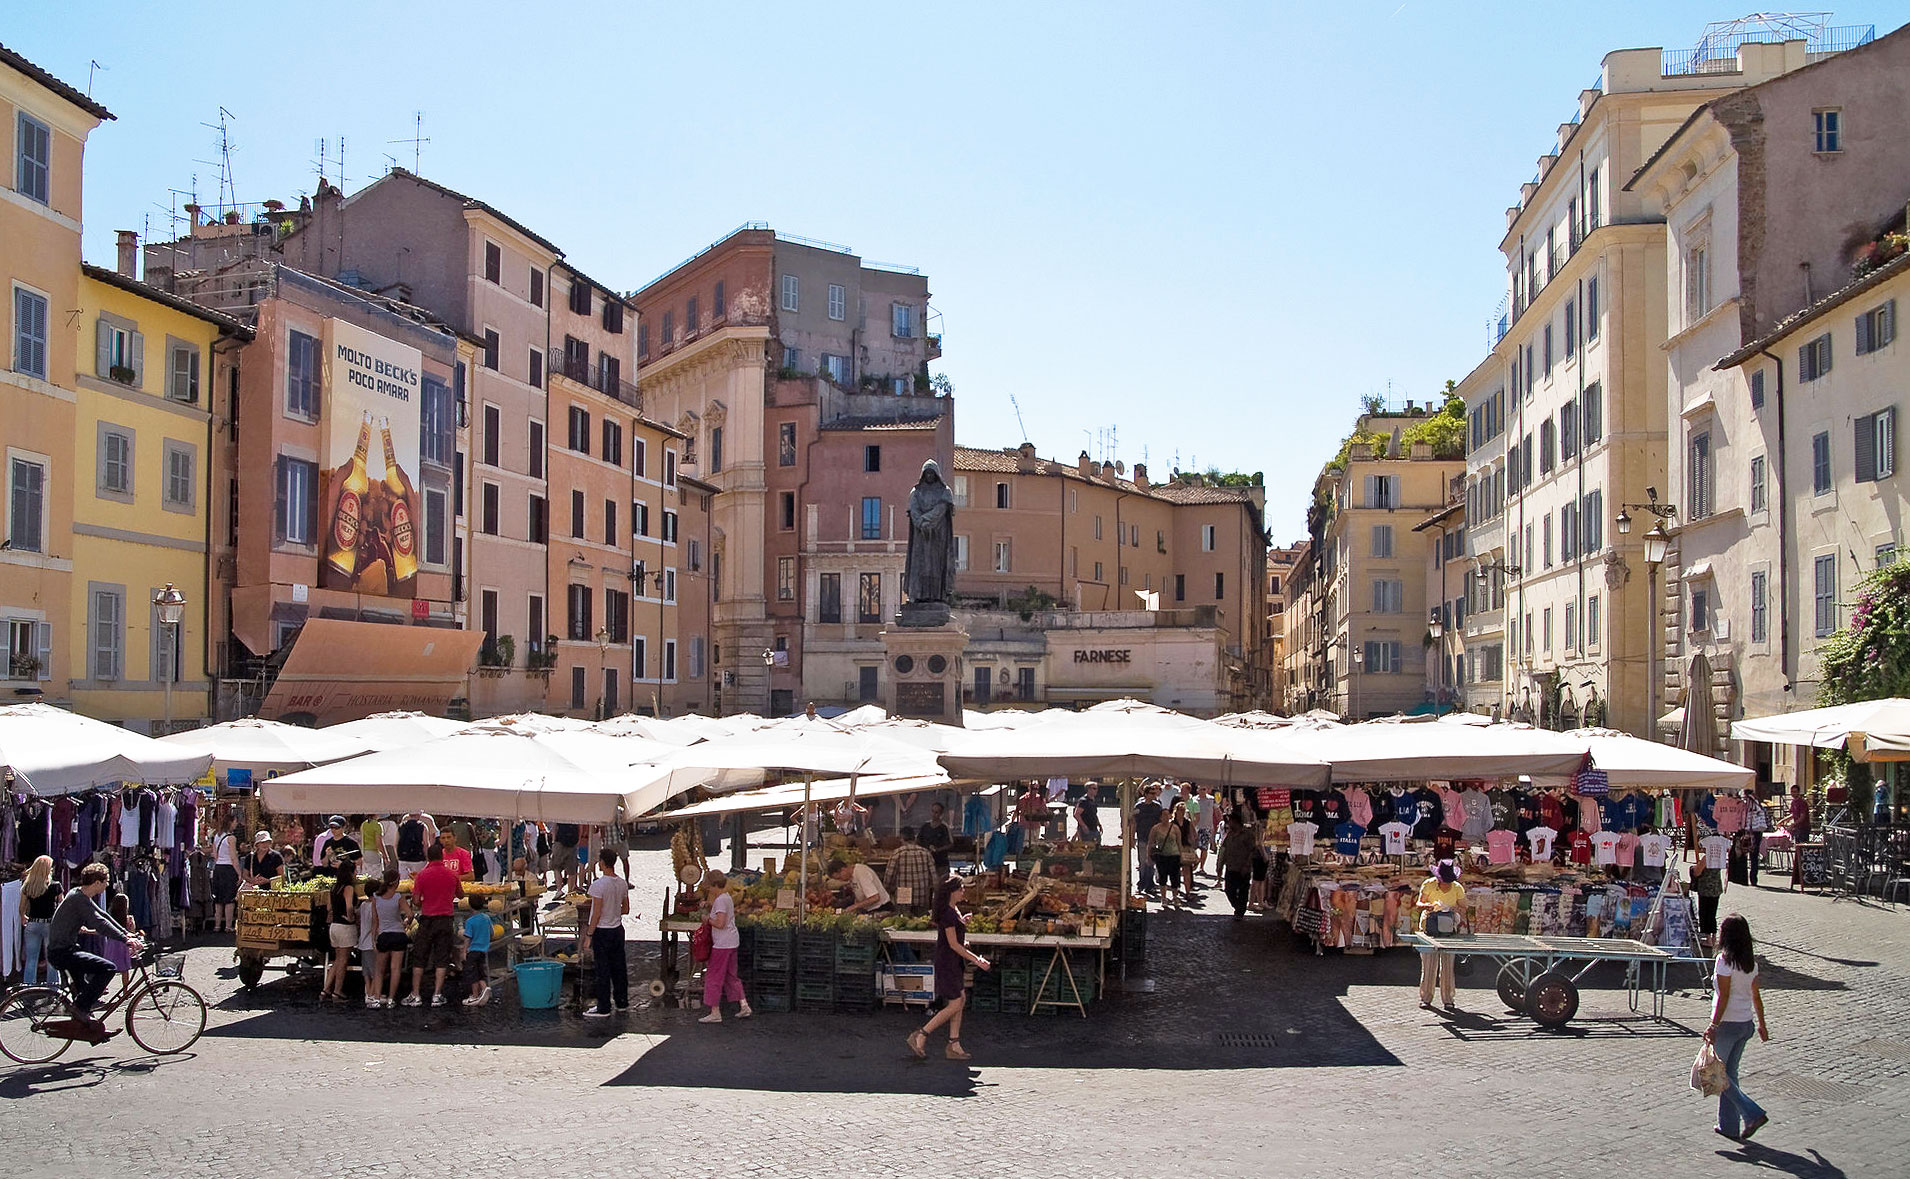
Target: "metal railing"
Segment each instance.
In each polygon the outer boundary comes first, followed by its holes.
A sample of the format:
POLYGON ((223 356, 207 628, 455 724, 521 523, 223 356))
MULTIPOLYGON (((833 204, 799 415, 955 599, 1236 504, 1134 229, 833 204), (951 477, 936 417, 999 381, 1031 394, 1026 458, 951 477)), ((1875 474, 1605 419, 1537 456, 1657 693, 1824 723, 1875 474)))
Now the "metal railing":
POLYGON ((1693 50, 1664 52, 1660 72, 1666 77, 1737 73, 1739 68, 1738 53, 1741 46, 1752 43, 1780 43, 1785 40, 1806 40, 1808 53, 1813 61, 1826 55, 1853 49, 1875 41, 1875 25, 1822 28, 1801 36, 1787 35, 1785 30, 1765 29, 1708 37, 1693 50))
POLYGON ((548 358, 546 373, 548 380, 561 376, 641 410, 642 402, 637 386, 620 378, 610 378, 605 371, 582 358, 568 357, 553 353, 548 358))

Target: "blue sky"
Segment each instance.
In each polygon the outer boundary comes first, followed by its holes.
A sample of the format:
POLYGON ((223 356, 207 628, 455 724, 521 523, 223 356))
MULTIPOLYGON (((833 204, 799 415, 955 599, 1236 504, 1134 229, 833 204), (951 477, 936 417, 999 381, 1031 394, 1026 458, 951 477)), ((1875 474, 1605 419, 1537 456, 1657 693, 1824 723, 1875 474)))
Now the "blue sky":
MULTIPOLYGON (((218 111, 229 110, 238 200, 294 199, 313 185, 316 140, 345 138, 348 190, 412 155, 413 111, 424 110, 423 172, 499 206, 553 240, 599 281, 635 289, 747 219, 853 247, 866 259, 919 266, 931 279, 963 445, 1008 446, 1027 438, 1052 457, 1104 451, 1163 476, 1174 464, 1267 472, 1270 526, 1278 540, 1301 536, 1309 486, 1368 393, 1424 398, 1478 363, 1502 288, 1502 214, 1611 48, 1692 45, 1707 21, 1743 15, 1732 8, 1639 0, 1598 3, 1081 4, 641 3, 336 3, 288 7, 70 0, 0 17, 0 41, 85 89, 119 115, 94 135, 87 160, 86 255, 110 265, 115 228, 166 231, 176 188, 216 199, 218 111)), ((1839 8, 1833 23, 1897 27, 1906 8, 1872 1, 1839 8)))

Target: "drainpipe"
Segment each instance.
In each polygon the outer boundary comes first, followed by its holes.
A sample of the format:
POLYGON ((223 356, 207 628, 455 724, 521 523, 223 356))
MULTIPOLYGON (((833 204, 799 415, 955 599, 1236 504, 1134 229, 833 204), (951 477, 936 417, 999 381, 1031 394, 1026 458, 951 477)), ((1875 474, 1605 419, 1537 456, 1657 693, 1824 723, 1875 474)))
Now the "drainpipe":
MULTIPOLYGON (((1585 283, 1582 277, 1576 281, 1572 329, 1577 362, 1577 377, 1573 419, 1574 431, 1577 500, 1574 562, 1576 575, 1575 641, 1584 634, 1586 623, 1585 541, 1586 522, 1583 512, 1585 500, 1585 444, 1582 415, 1585 380, 1586 350, 1584 336, 1585 283)), ((1584 642, 1576 641, 1577 660, 1582 664, 1586 661, 1584 642)), ((1606 677, 1606 695, 1609 700, 1611 679, 1606 677)), ((1603 522, 1601 517, 1600 536, 1603 541, 1603 522)), ((1581 152, 1581 178, 1583 173, 1581 152)), ((1601 514, 1604 507, 1601 499, 1601 514)))
POLYGON ((1791 661, 1790 581, 1791 575, 1789 522, 1791 507, 1788 492, 1788 477, 1786 440, 1787 434, 1785 391, 1782 360, 1767 349, 1761 349, 1759 354, 1773 361, 1776 374, 1776 387, 1774 393, 1778 423, 1778 461, 1776 468, 1781 494, 1778 522, 1779 556, 1778 570, 1779 582, 1780 665, 1785 680, 1784 686, 1786 693, 1794 690, 1791 661))
MULTIPOLYGON (((215 469, 214 458, 217 442, 216 379, 209 379, 205 389, 207 415, 205 460, 204 469, 208 472, 204 517, 205 530, 203 612, 206 623, 202 637, 204 674, 207 680, 207 717, 212 724, 218 721, 218 683, 225 669, 213 667, 211 659, 215 635, 210 625, 214 594, 223 592, 215 576, 213 504, 225 502, 224 490, 211 486, 210 472, 215 469)), ((243 342, 224 336, 214 341, 210 351, 213 358, 230 355, 232 367, 236 368, 243 349, 243 342)), ((224 613, 227 622, 226 631, 230 632, 230 607, 228 599, 224 613)), ((216 369, 210 363, 205 366, 208 378, 214 377, 216 369)), ((231 475, 237 477, 236 461, 231 475)), ((238 451, 235 437, 234 454, 238 451)), ((233 554, 236 569, 236 549, 233 554)))

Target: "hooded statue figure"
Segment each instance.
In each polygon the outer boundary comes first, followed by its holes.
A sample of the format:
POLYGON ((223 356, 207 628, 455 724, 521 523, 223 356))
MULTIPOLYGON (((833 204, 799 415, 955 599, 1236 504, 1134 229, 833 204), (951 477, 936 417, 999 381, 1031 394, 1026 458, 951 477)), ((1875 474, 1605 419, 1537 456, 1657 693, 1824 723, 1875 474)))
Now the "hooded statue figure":
POLYGON ((953 529, 953 495, 940 474, 938 465, 932 458, 923 464, 921 476, 910 497, 908 509, 910 528, 903 587, 910 603, 948 603, 951 597, 955 557, 955 543, 953 529))

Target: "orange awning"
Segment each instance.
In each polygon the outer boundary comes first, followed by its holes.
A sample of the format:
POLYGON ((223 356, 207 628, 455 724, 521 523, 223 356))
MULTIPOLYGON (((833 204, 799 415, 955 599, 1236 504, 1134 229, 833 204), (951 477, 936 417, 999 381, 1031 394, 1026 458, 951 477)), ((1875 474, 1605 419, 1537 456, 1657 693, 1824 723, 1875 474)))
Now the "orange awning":
POLYGON ((305 622, 259 713, 262 718, 326 725, 359 719, 380 712, 406 708, 441 715, 451 699, 461 694, 484 637, 482 632, 313 618, 305 622))

